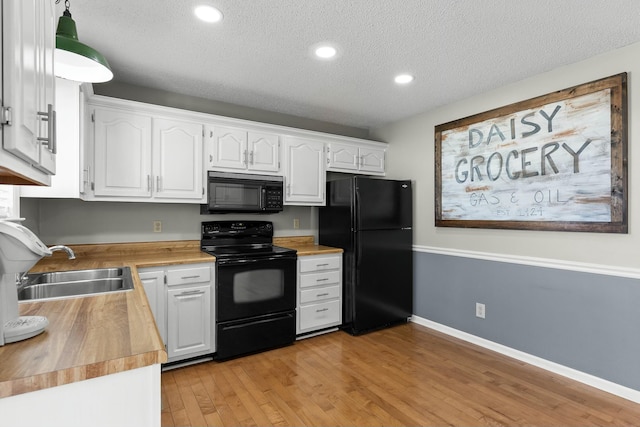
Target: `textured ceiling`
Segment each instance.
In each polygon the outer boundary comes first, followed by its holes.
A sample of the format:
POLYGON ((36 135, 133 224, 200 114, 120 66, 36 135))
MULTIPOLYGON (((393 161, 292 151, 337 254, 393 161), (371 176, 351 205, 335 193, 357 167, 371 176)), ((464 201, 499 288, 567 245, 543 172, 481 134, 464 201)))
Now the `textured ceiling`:
MULTIPOLYGON (((78 28, 79 39, 102 52, 110 62, 117 81, 256 108, 362 128, 371 128, 400 119, 626 45, 640 41, 640 0, 238 0, 71 0, 70 9, 78 28), (217 24, 206 24, 195 19, 191 10, 198 3, 211 3, 223 12, 224 20, 217 24), (334 61, 318 61, 309 56, 310 46, 329 40, 340 48, 340 56, 334 61), (417 77, 411 85, 400 87, 393 83, 394 74, 407 71, 417 77)), ((63 0, 57 7, 58 16, 63 12, 63 0)))

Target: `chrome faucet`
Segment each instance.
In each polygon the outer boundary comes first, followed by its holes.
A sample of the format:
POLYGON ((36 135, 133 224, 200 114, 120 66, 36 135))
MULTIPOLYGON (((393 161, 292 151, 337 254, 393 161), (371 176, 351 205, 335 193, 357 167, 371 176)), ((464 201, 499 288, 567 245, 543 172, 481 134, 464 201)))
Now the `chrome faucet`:
POLYGON ((74 251, 70 248, 64 245, 57 245, 49 247, 50 252, 60 251, 64 251, 68 254, 68 259, 72 260, 76 258, 74 251))

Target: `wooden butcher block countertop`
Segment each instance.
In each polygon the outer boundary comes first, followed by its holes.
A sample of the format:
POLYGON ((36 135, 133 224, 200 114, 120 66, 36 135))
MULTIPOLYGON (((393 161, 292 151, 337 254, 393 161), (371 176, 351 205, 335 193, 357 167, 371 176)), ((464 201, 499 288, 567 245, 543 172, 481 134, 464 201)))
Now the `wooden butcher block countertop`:
POLYGON ((273 242, 274 245, 285 247, 297 250, 297 255, 300 256, 319 255, 337 253, 342 253, 343 249, 314 244, 314 236, 294 236, 292 237, 274 237, 273 242))
MULTIPOLYGON (((69 245, 76 253, 76 260, 68 260, 65 252, 58 252, 40 261, 30 272, 37 272, 88 269, 127 266, 131 268, 135 290, 82 297, 25 303, 20 303, 20 315, 38 315, 48 317, 49 325, 44 333, 32 338, 0 347, 0 398, 20 394, 165 362, 167 355, 137 272, 137 267, 145 267, 212 262, 216 259, 200 251, 200 241, 173 241, 165 242, 69 245)), ((332 248, 315 244, 312 236, 273 239, 275 244, 296 249, 300 256, 328 253, 341 253, 342 249, 332 248)))
POLYGON ((25 303, 19 303, 20 315, 41 315, 48 318, 49 324, 44 333, 32 338, 0 347, 0 398, 56 386, 160 363, 167 362, 167 354, 159 334, 142 285, 138 277, 136 267, 156 266, 205 262, 214 262, 215 258, 200 251, 199 241, 82 245, 69 245, 76 253, 76 260, 68 260, 65 252, 57 252, 37 263, 30 272, 88 269, 127 266, 131 267, 135 290, 74 298, 25 303))

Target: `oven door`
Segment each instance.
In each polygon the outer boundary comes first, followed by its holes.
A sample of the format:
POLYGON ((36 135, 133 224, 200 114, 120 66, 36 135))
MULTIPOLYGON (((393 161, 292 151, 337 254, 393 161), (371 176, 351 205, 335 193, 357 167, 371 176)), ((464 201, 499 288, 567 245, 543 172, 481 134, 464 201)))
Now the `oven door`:
POLYGON ((218 322, 223 322, 294 310, 296 305, 296 255, 275 255, 266 257, 221 259, 217 262, 218 267, 216 301, 216 318, 218 322))

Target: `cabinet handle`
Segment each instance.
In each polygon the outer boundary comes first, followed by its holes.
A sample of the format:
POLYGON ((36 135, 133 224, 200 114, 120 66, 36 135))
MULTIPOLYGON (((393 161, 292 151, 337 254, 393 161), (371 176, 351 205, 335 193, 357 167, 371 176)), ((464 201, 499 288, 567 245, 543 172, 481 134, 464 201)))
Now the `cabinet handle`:
POLYGON ((209 158, 209 162, 212 163, 213 161, 213 157, 210 153, 209 158))
POLYGON ((322 267, 329 266, 329 263, 324 263, 320 264, 317 264, 317 267, 322 267))
POLYGON ((88 185, 89 187, 90 177, 90 165, 86 165, 88 166, 83 170, 82 195, 83 193, 84 195, 87 190, 88 185))
POLYGON ((191 276, 182 276, 181 278, 182 280, 195 279, 202 277, 198 275, 193 275, 191 276))
POLYGON ((329 293, 320 293, 322 294, 317 294, 316 297, 330 296, 329 295, 329 293))
POLYGON ((248 151, 246 150, 245 149, 243 154, 244 160, 244 164, 247 165, 248 163, 248 151))
POLYGON ((147 188, 148 192, 150 192, 152 191, 151 184, 152 186, 151 176, 152 175, 147 175, 147 188))
POLYGON ((359 166, 362 166, 364 163, 364 159, 363 157, 365 156, 359 156, 359 166))
POLYGON ((254 151, 251 151, 249 157, 250 155, 250 165, 254 165, 254 151))
POLYGON ((330 279, 328 278, 323 278, 321 279, 316 279, 316 282, 320 282, 327 281, 330 279))
POLYGON ((322 309, 318 309, 317 308, 316 313, 324 312, 329 310, 328 308, 324 308, 322 309))
POLYGON ((161 191, 161 177, 158 175, 156 178, 156 191, 159 192, 161 191))
POLYGON ((57 153, 56 132, 56 113, 53 109, 53 104, 48 104, 46 112, 38 112, 37 115, 41 117, 42 120, 47 122, 47 137, 37 137, 37 140, 47 147, 48 150, 55 154, 57 153))
POLYGON ((191 291, 187 291, 181 292, 178 296, 178 297, 187 296, 191 296, 205 293, 201 290, 193 290, 191 291))

